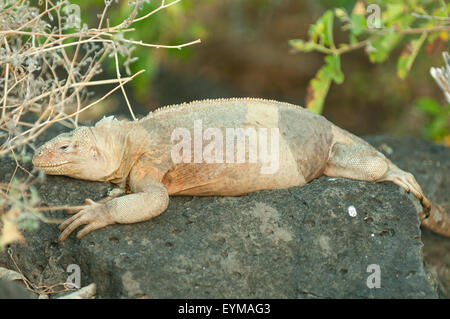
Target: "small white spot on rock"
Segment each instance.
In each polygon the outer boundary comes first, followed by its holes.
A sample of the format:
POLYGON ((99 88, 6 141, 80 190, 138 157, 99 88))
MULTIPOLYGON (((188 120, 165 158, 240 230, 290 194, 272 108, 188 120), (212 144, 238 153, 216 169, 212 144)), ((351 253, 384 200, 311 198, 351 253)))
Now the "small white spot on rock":
POLYGON ((355 217, 357 216, 357 212, 355 207, 352 205, 348 207, 348 212, 351 217, 355 217))

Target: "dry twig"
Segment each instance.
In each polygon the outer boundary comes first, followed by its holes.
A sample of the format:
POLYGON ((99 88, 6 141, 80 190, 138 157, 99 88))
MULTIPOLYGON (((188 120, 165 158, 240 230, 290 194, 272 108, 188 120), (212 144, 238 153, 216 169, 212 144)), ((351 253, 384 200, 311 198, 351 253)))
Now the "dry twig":
POLYGON ((163 0, 157 8, 137 18, 143 0, 135 1, 133 11, 123 22, 110 28, 107 14, 113 0, 105 0, 105 5, 96 27, 81 26, 80 8, 68 1, 43 0, 42 9, 30 6, 29 2, 20 0, 1 0, 0 6, 0 156, 11 155, 17 163, 9 184, 0 184, 0 223, 7 223, 11 234, 6 237, 4 227, 0 235, 0 247, 15 239, 20 238, 20 234, 14 226, 14 220, 24 213, 44 222, 59 222, 56 220, 44 217, 40 212, 44 210, 50 211, 69 207, 56 207, 38 208, 39 201, 33 185, 37 180, 18 163, 31 160, 26 152, 27 148, 34 150, 34 140, 51 125, 58 122, 70 128, 77 127, 79 114, 104 100, 120 88, 133 120, 136 119, 124 86, 145 70, 139 71, 126 77, 122 77, 118 54, 124 55, 126 59, 123 66, 128 70, 128 65, 136 60, 130 56, 134 46, 157 48, 180 49, 193 44, 200 43, 200 39, 174 46, 159 44, 153 44, 127 39, 126 35, 135 29, 128 27, 134 23, 148 18, 160 11, 176 4, 182 0, 174 0, 168 3, 163 0), (94 80, 95 76, 102 73, 102 62, 109 57, 115 59, 116 79, 94 80), (115 85, 107 93, 92 100, 90 88, 101 85, 115 85), (28 175, 27 182, 15 183, 15 176, 18 169, 24 170, 28 175), (32 124, 23 118, 31 113, 38 118, 32 124))

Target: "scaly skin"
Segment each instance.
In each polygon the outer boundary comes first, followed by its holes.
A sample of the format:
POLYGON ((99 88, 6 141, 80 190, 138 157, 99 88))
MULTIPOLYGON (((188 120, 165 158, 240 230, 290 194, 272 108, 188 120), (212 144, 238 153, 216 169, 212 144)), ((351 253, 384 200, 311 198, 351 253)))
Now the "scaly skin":
MULTIPOLYGON (((132 194, 113 199, 102 204, 87 200, 88 206, 61 224, 59 241, 64 241, 68 235, 81 225, 86 225, 77 235, 78 239, 94 230, 115 223, 133 223, 147 220, 160 214, 168 207, 169 195, 220 196, 237 196, 260 190, 285 188, 305 184, 320 176, 342 177, 372 182, 392 181, 419 199, 423 207, 423 225, 444 236, 450 236, 450 217, 426 198, 412 174, 402 171, 383 155, 363 140, 334 125, 321 116, 312 113, 302 107, 270 100, 245 98, 208 100, 162 108, 135 122, 118 121, 111 118, 104 119, 92 127, 80 127, 69 133, 64 133, 47 142, 37 150, 33 160, 34 166, 48 174, 69 176, 74 178, 98 181, 110 181, 130 190, 132 194), (261 174, 262 168, 268 165, 259 159, 255 162, 250 161, 249 149, 245 147, 246 161, 239 163, 195 162, 195 145, 191 149, 190 161, 179 163, 173 161, 171 152, 179 137, 171 137, 175 129, 183 128, 188 130, 195 140, 195 120, 202 120, 203 133, 214 141, 217 137, 208 133, 208 128, 217 128, 225 138, 227 132, 226 128, 236 128, 275 131, 275 137, 269 137, 269 144, 278 137, 278 168, 269 174, 261 174)), ((212 155, 216 155, 217 149, 210 150, 212 155)), ((234 156, 240 150, 236 146, 234 156)))

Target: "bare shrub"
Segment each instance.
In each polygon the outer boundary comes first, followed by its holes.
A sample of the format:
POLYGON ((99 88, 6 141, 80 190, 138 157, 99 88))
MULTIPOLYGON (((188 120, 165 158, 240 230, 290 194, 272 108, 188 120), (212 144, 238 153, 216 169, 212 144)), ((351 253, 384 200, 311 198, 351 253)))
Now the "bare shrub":
POLYGON ((108 9, 118 1, 105 0, 105 6, 94 28, 81 23, 80 8, 67 0, 61 1, 39 0, 39 8, 31 6, 29 1, 19 0, 0 0, 0 157, 9 154, 16 160, 17 165, 9 184, 0 184, 0 213, 1 221, 4 225, 0 238, 0 246, 21 238, 15 224, 21 220, 26 227, 35 228, 37 223, 32 221, 44 220, 37 207, 39 201, 36 190, 32 186, 36 178, 18 164, 30 160, 26 148, 34 150, 33 140, 51 125, 57 122, 71 128, 77 127, 79 114, 95 105, 117 90, 121 90, 132 118, 135 119, 133 110, 128 100, 124 85, 145 70, 132 74, 128 66, 138 58, 131 56, 135 46, 143 46, 151 48, 173 48, 178 49, 201 41, 197 40, 174 46, 145 43, 127 38, 127 33, 134 30, 131 25, 136 22, 148 18, 160 11, 181 1, 175 0, 166 4, 164 0, 155 10, 138 16, 144 0, 138 0, 129 4, 134 7, 128 17, 118 25, 110 26, 108 16, 108 9), (94 77, 102 72, 102 62, 106 59, 114 59, 116 70, 116 78, 94 81, 94 77), (112 84, 113 88, 103 96, 93 99, 90 89, 94 86, 112 84), (30 177, 25 181, 16 182, 14 178, 17 168, 25 170, 30 177), (32 124, 23 120, 24 116, 31 113, 37 118, 32 124), (126 57, 122 67, 119 63, 118 55, 126 57), (128 73, 126 77, 120 76, 123 68, 128 73), (28 217, 17 220, 19 215, 28 217))

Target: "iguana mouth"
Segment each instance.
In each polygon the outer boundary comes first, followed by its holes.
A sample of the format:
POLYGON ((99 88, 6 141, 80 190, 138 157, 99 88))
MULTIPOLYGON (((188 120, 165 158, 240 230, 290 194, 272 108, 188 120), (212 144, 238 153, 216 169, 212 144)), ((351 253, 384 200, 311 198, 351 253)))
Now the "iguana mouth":
POLYGON ((69 161, 62 161, 64 162, 54 163, 56 164, 50 163, 45 163, 33 164, 37 167, 45 168, 52 167, 56 167, 61 166, 65 164, 69 163, 69 161))

